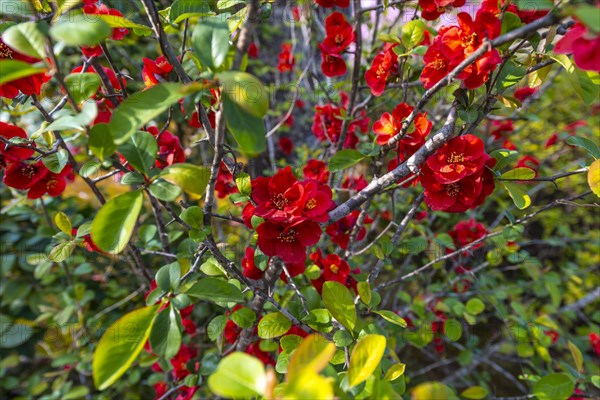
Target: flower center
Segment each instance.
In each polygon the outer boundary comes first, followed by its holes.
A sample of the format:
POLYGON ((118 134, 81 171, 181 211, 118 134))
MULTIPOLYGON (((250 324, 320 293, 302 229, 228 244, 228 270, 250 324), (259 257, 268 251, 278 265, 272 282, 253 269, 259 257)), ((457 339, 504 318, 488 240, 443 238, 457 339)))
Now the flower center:
POLYGON ((46 187, 47 189, 51 189, 55 187, 57 183, 57 180, 52 178, 46 182, 46 187))
POLYGON ((447 64, 445 60, 443 59, 436 59, 431 65, 432 68, 436 70, 441 70, 446 68, 447 64))
POLYGON ((463 37, 462 42, 463 47, 467 48, 468 47, 472 46, 475 42, 477 38, 477 34, 475 33, 471 34, 471 35, 463 37))
POLYGON ((312 198, 308 200, 306 204, 306 208, 309 210, 311 210, 315 208, 317 203, 316 199, 312 198))
POLYGON ((337 265, 333 264, 331 264, 330 267, 329 267, 331 271, 335 274, 337 274, 339 270, 339 267, 337 265))
POLYGON ((327 56, 326 54, 326 61, 329 63, 333 63, 335 61, 335 57, 332 56, 328 54, 327 56))
POLYGON ((37 170, 34 166, 30 165, 28 165, 22 169, 22 173, 25 177, 30 178, 31 178, 36 174, 37 170))
POLYGON ((341 34, 337 34, 335 37, 335 43, 339 45, 343 43, 344 39, 343 35, 341 34))
POLYGON ((278 239, 282 242, 288 243, 292 243, 296 241, 297 232, 292 229, 290 229, 286 232, 282 232, 278 237, 278 239))
POLYGON ((450 163, 460 163, 464 162, 464 154, 460 153, 457 153, 453 151, 449 157, 447 158, 447 162, 450 163))
POLYGON ((378 79, 381 79, 386 73, 387 72, 383 65, 380 64, 378 67, 377 72, 376 70, 376 75, 378 79))
POLYGON ((12 56, 13 52, 9 47, 2 43, 0 43, 0 59, 10 59, 14 58, 12 56))
POLYGON ((448 185, 446 188, 446 192, 449 197, 456 197, 460 191, 460 188, 458 184, 456 183, 455 183, 448 185))
POLYGON ((272 200, 273 203, 277 209, 281 210, 288 204, 288 200, 286 199, 282 193, 279 193, 275 194, 272 200))

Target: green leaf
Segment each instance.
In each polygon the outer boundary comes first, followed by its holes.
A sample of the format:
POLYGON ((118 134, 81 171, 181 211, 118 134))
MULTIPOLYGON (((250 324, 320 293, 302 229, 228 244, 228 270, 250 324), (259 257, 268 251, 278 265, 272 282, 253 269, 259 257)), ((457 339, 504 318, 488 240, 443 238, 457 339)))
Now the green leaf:
POLYGON ((513 183, 506 182, 502 182, 503 185, 508 192, 510 196, 515 204, 519 209, 525 209, 531 205, 531 199, 526 190, 522 185, 513 183))
POLYGON ((203 195, 206 189, 210 175, 210 169, 207 167, 197 166, 192 164, 182 163, 177 163, 166 168, 159 176, 165 180, 179 187, 184 191, 190 194, 203 195))
POLYGON ((182 342, 182 336, 180 328, 181 322, 181 318, 178 311, 171 305, 159 312, 154 321, 149 338, 150 344, 154 353, 168 360, 175 356, 179 350, 182 342))
POLYGON ((231 314, 230 317, 239 327, 246 329, 252 327, 256 319, 256 315, 253 311, 246 307, 242 307, 231 314))
POLYGON ((203 212, 201 208, 197 206, 191 206, 186 209, 180 214, 180 218, 194 229, 202 229, 204 225, 203 224, 203 220, 204 216, 203 212))
POLYGON ((348 168, 358 163, 367 157, 356 150, 350 149, 345 149, 339 151, 330 159, 328 167, 331 172, 337 172, 348 168))
POLYGON ((212 12, 211 11, 208 3, 202 1, 194 0, 177 0, 172 3, 169 12, 169 21, 174 24, 176 24, 188 18, 192 17, 208 15, 212 12))
MULTIPOLYGON (((303 339, 303 338, 297 335, 291 334, 290 335, 286 335, 282 337, 281 336, 280 342, 283 352, 290 354, 291 353, 300 345, 303 339)), ((340 332, 344 332, 342 331, 337 331, 340 332)))
POLYGON ((358 341, 352 352, 348 372, 348 384, 351 388, 361 383, 371 376, 380 363, 386 348, 386 339, 384 336, 375 334, 368 334, 358 341))
POLYGON ((9 59, 7 60, 0 60, 0 71, 2 71, 2 74, 0 74, 0 85, 19 79, 37 74, 46 72, 48 70, 45 68, 35 67, 31 64, 16 60, 9 59))
POLYGON ((54 218, 54 222, 59 229, 66 234, 70 236, 72 236, 72 225, 69 218, 64 212, 60 211, 55 214, 54 218))
POLYGON ((198 58, 203 66, 214 70, 220 67, 225 60, 229 49, 230 32, 227 23, 222 16, 209 17, 202 18, 194 29, 191 39, 194 53, 198 58))
POLYGON ((88 140, 88 145, 92 154, 99 158, 102 162, 113 154, 117 148, 113 140, 108 124, 96 124, 91 128, 88 140))
POLYGON ((51 171, 57 174, 61 172, 67 164, 68 160, 68 153, 65 149, 61 149, 56 152, 44 157, 42 160, 45 166, 51 171))
POLYGON ((181 274, 181 268, 178 262, 174 262, 160 268, 157 272, 155 278, 158 287, 165 292, 177 289, 179 287, 181 274))
POLYGON ((397 379, 404 374, 406 368, 406 364, 400 363, 396 364, 395 364, 387 370, 384 377, 384 381, 393 381, 397 379))
POLYGON ((269 108, 269 95, 261 81, 249 73, 237 71, 228 71, 217 74, 217 78, 221 84, 223 96, 227 98, 234 103, 246 113, 259 118, 263 118, 266 114, 269 108))
POLYGON ((341 329, 336 331, 333 337, 334 342, 337 347, 345 347, 350 345, 353 341, 353 339, 349 332, 341 329))
POLYGON ((247 173, 243 173, 243 172, 238 174, 235 180, 236 185, 241 195, 248 196, 250 196, 252 192, 251 177, 247 173))
POLYGON ((84 127, 88 125, 96 119, 98 112, 96 101, 92 100, 88 100, 83 105, 79 114, 73 115, 69 112, 59 118, 39 131, 41 132, 71 130, 78 130, 83 131, 84 127))
POLYGON ((476 298, 471 298, 466 304, 466 310, 469 314, 473 315, 477 315, 481 313, 485 310, 485 305, 480 299, 476 298))
POLYGON ((583 3, 580 3, 576 5, 574 13, 578 20, 584 24, 591 31, 596 33, 596 34, 600 33, 600 14, 596 6, 583 3))
POLYGON ((137 219, 142 207, 143 199, 142 191, 137 190, 132 192, 122 194, 108 201, 98 212, 92 223, 91 235, 94 242, 99 248, 108 253, 117 254, 123 251, 127 245, 132 235, 137 219))
POLYGON ((64 242, 59 244, 52 249, 48 255, 48 258, 52 261, 59 263, 65 261, 72 253, 76 246, 75 242, 70 241, 64 242))
POLYGON ((127 141, 118 147, 118 151, 122 154, 131 166, 135 169, 143 173, 147 173, 154 164, 158 150, 158 145, 156 140, 152 134, 144 131, 136 131, 127 141))
POLYGON ((587 178, 589 186, 593 193, 600 197, 600 158, 591 164, 589 168, 587 178))
POLYGON ((116 145, 124 144, 135 131, 155 118, 164 112, 172 105, 188 94, 186 88, 194 88, 191 86, 186 86, 176 83, 164 83, 152 87, 146 90, 138 92, 130 96, 121 103, 116 109, 113 114, 109 125, 116 145))
POLYGON ((529 180, 535 178, 535 172, 533 169, 526 167, 520 167, 508 171, 502 174, 500 178, 504 180, 529 180))
POLYGON ((399 326, 403 328, 407 328, 407 324, 405 320, 399 316, 394 312, 385 310, 380 310, 378 311, 372 311, 375 313, 379 315, 385 319, 387 321, 391 323, 399 326))
POLYGON ((600 375, 595 375, 591 377, 591 381, 594 386, 599 389, 600 389, 600 375))
POLYGON ((553 0, 517 0, 513 3, 521 10, 529 10, 536 11, 552 9, 554 6, 553 0))
POLYGON ((572 356, 576 369, 579 373, 583 373, 583 357, 581 352, 577 346, 573 343, 570 341, 568 341, 568 346, 572 356))
POLYGON ((533 394, 540 400, 565 400, 569 398, 575 389, 575 382, 567 374, 561 373, 553 373, 542 378, 536 382, 533 388, 533 394))
POLYGON ((128 370, 142 350, 149 336, 160 305, 156 305, 135 310, 122 317, 109 327, 100 340, 93 356, 92 371, 94 383, 98 390, 104 390, 110 386, 128 370))
POLYGON ((328 281, 323 284, 322 296, 324 304, 334 318, 350 331, 353 331, 356 321, 357 315, 353 297, 348 288, 341 284, 335 281, 328 281))
POLYGON ((162 179, 157 179, 147 188, 153 196, 160 200, 167 201, 173 201, 180 196, 182 192, 180 188, 162 179))
POLYGON ((470 399, 478 400, 483 399, 488 395, 488 391, 484 388, 480 386, 473 386, 468 388, 461 393, 461 396, 470 399))
POLYGON ((266 130, 263 119, 248 113, 236 103, 231 100, 228 96, 223 96, 223 108, 226 120, 227 128, 235 139, 243 153, 251 157, 255 157, 266 150, 266 130))
POLYGON ((316 374, 326 367, 335 353, 336 349, 334 344, 326 340, 320 334, 311 334, 305 338, 295 351, 288 365, 286 379, 290 381, 302 375, 306 371, 310 371, 316 374))
POLYGON ((44 35, 40 30, 38 26, 35 22, 26 22, 10 26, 2 35, 2 39, 5 44, 18 51, 31 57, 39 59, 44 59, 45 51, 45 40, 44 35))
POLYGON ((80 46, 91 47, 97 45, 102 42, 110 36, 112 32, 111 27, 101 19, 91 18, 87 15, 76 15, 66 14, 66 17, 61 19, 58 23, 50 28, 50 35, 56 40, 61 41, 70 46, 80 46))
POLYGON ((490 155, 491 157, 496 159, 496 164, 494 167, 494 171, 500 171, 506 166, 510 164, 517 159, 518 155, 517 151, 505 149, 499 149, 491 152, 490 155))
POLYGON ((208 385, 211 391, 217 395, 222 397, 236 399, 252 398, 257 396, 262 397, 265 392, 267 381, 264 365, 260 360, 245 353, 239 352, 235 352, 222 359, 214 373, 209 376, 208 381, 208 385))
POLYGON ((567 144, 575 146, 580 147, 588 151, 590 155, 596 159, 600 159, 600 149, 598 145, 591 140, 582 137, 572 136, 567 139, 566 142, 567 144))
POLYGON ((263 339, 270 339, 278 337, 283 335, 291 328, 292 324, 290 320, 286 316, 279 312, 276 312, 265 315, 259 322, 258 325, 258 336, 263 339))
POLYGON ((456 399, 454 392, 447 386, 442 383, 438 382, 425 382, 415 387, 411 393, 411 400, 430 400, 434 399, 439 400, 445 400, 456 399))
POLYGON ((240 289, 233 285, 221 279, 209 277, 202 279, 193 285, 186 293, 190 296, 203 300, 215 302, 241 302, 243 299, 243 295, 240 289))
POLYGON ((598 95, 600 88, 598 84, 598 74, 593 72, 589 73, 576 68, 571 59, 567 55, 562 54, 558 55, 553 55, 552 58, 562 65, 564 68, 571 85, 576 92, 583 100, 585 104, 591 104, 594 102, 598 95))
POLYGON ((101 78, 95 73, 91 73, 88 72, 84 73, 77 73, 66 76, 64 80, 67 89, 77 104, 87 100, 96 93, 101 84, 101 78))
POLYGON ((123 17, 112 15, 104 15, 94 14, 93 16, 95 20, 101 21, 105 23, 111 28, 129 28, 133 29, 137 34, 146 36, 152 33, 152 29, 150 27, 136 23, 127 19, 123 17))
POLYGON ((404 24, 401 29, 401 34, 402 42, 407 49, 413 48, 423 41, 424 36, 424 32, 426 28, 425 24, 419 19, 415 19, 417 20, 412 20, 404 24))
POLYGON ((223 331, 228 319, 225 315, 219 315, 211 320, 207 328, 207 334, 211 341, 216 341, 223 331))
POLYGON ((371 302, 371 289, 369 283, 370 282, 365 281, 363 282, 358 282, 357 287, 360 298, 363 303, 368 306, 371 302))

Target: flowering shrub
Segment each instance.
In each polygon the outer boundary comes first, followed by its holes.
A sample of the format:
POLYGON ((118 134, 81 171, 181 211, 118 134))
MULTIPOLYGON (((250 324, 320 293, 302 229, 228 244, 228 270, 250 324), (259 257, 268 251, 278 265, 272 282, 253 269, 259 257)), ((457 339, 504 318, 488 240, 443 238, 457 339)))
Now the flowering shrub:
POLYGON ((597 2, 421 0, 416 1, 306 0, 292 2, 175 0, 17 1, 0 2, 0 196, 0 272, 0 394, 5 398, 79 399, 144 398, 189 400, 205 398, 330 399, 436 399, 531 398, 561 400, 599 397, 600 340, 598 302, 600 162, 599 138, 600 32, 597 2))

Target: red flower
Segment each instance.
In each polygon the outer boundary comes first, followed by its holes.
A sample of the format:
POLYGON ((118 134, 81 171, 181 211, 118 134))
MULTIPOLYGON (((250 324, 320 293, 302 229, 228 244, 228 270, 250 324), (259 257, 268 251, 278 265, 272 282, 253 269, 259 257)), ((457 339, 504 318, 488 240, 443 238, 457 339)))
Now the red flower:
POLYGON ((288 156, 293 152, 294 147, 293 143, 291 139, 287 137, 281 137, 279 140, 279 144, 280 148, 285 155, 288 156))
POLYGON ((321 67, 322 71, 325 76, 332 77, 340 76, 346 74, 347 68, 345 61, 342 56, 337 53, 333 52, 329 49, 323 44, 319 44, 319 48, 321 51, 322 60, 321 67))
POLYGON ((185 162, 185 155, 180 142, 179 138, 168 131, 163 131, 161 134, 156 127, 151 127, 146 130, 156 138, 159 148, 156 162, 156 166, 161 169, 165 168, 176 163, 181 163, 185 162))
POLYGON ((535 158, 535 157, 528 155, 523 157, 516 163, 516 168, 528 168, 534 171, 536 173, 535 174, 534 178, 538 176, 538 173, 537 168, 539 167, 540 161, 535 158))
POLYGON ((297 181, 292 171, 291 167, 281 169, 271 177, 258 177, 252 181, 252 197, 256 204, 255 214, 261 217, 272 219, 278 221, 284 221, 289 219, 286 209, 290 204, 290 197, 286 197, 286 193, 297 181))
MULTIPOLYGON (((333 143, 337 142, 341 133, 342 121, 342 111, 346 111, 348 104, 348 98, 345 92, 341 92, 341 104, 339 107, 333 104, 327 104, 323 106, 315 106, 316 113, 313 120, 312 130, 317 139, 323 142, 327 141, 333 143)), ((367 132, 369 128, 369 119, 366 114, 366 110, 362 110, 356 119, 350 122, 348 129, 348 133, 343 148, 355 148, 358 141, 356 134, 359 131, 363 133, 367 132)))
POLYGON ((590 333, 589 336, 589 340, 592 347, 597 356, 600 356, 600 337, 598 334, 594 333, 590 333))
POLYGON ((321 161, 312 159, 308 160, 306 165, 303 169, 303 174, 306 179, 311 179, 315 180, 321 184, 327 184, 330 174, 327 168, 327 164, 321 161))
POLYGON ((456 7, 461 7, 465 4, 466 0, 419 0, 419 5, 422 9, 421 16, 423 19, 432 21, 437 19, 441 15, 446 12, 449 8, 456 7))
POLYGON ((336 281, 345 285, 346 279, 350 273, 350 268, 347 262, 339 257, 337 254, 328 254, 323 260, 323 264, 324 268, 322 274, 322 275, 326 281, 336 281))
MULTIPOLYGON (((347 249, 350 235, 358 219, 360 212, 357 209, 345 217, 328 226, 326 229, 326 233, 330 236, 332 241, 338 245, 343 249, 347 249)), ((366 234, 366 230, 363 226, 358 234, 357 239, 358 241, 363 239, 366 234)), ((373 222, 367 218, 365 220, 365 224, 373 222)))
MULTIPOLYGON (((398 134, 404 120, 410 115, 414 108, 404 103, 400 103, 394 109, 391 114, 387 112, 383 114, 381 118, 373 124, 373 130, 377 136, 377 143, 381 145, 387 144, 392 138, 398 134)), ((402 140, 404 147, 404 154, 412 151, 411 156, 424 142, 424 138, 430 133, 433 124, 427 120, 425 113, 421 113, 416 116, 414 124, 415 128, 412 132, 408 133, 406 137, 402 140)))
POLYGON ((245 225, 250 229, 254 229, 251 222, 253 215, 254 217, 255 209, 256 209, 254 205, 253 204, 249 202, 244 208, 242 211, 242 218, 244 222, 245 225))
MULTIPOLYGON (((449 231, 448 233, 452 238, 456 249, 461 248, 479 239, 487 234, 488 232, 483 224, 479 223, 474 219, 471 219, 467 221, 462 221, 456 224, 453 230, 449 231)), ((484 242, 480 242, 470 249, 475 250, 484 246, 484 242)))
POLYGON ((33 164, 22 162, 17 162, 9 165, 6 170, 4 175, 3 182, 8 186, 20 190, 26 190, 43 178, 49 170, 40 162, 33 164))
POLYGON ((600 72, 600 59, 598 55, 600 52, 600 35, 595 34, 582 24, 577 22, 565 35, 562 39, 557 42, 554 48, 555 54, 573 54, 575 64, 581 69, 600 72))
POLYGON ((349 0, 315 0, 315 3, 322 7, 326 8, 330 8, 336 6, 342 8, 347 8, 349 5, 349 0))
POLYGON ((367 180, 362 176, 347 176, 342 183, 342 188, 356 191, 360 191, 365 188, 368 184, 367 180))
POLYGON ((545 148, 548 148, 557 143, 559 138, 558 134, 556 132, 546 141, 545 146, 545 148))
MULTIPOLYGON (((86 249, 86 250, 90 252, 94 252, 103 253, 103 251, 99 248, 97 246, 93 241, 90 234, 87 234, 82 237, 83 241, 83 245, 86 249)), ((78 230, 77 228, 73 228, 71 232, 72 235, 76 237, 78 230)))
POLYGON ((182 344, 178 352, 170 361, 171 364, 174 368, 172 372, 173 376, 176 380, 182 379, 191 374, 186 365, 189 361, 197 356, 197 350, 185 344, 182 344))
POLYGON ((258 58, 259 56, 259 49, 257 45, 253 42, 248 46, 248 57, 254 59, 258 58))
POLYGON ((326 36, 322 44, 329 52, 338 54, 342 52, 354 41, 355 35, 351 25, 347 21, 342 13, 338 12, 334 12, 325 19, 326 36))
POLYGON ((551 338, 552 344, 555 344, 558 340, 560 338, 560 334, 557 331, 553 330, 545 330, 543 333, 547 336, 551 338))
POLYGON ((372 94, 375 96, 380 96, 385 89, 386 83, 389 77, 397 71, 398 66, 397 64, 398 58, 397 54, 393 51, 394 46, 387 44, 382 53, 380 53, 375 57, 371 66, 365 73, 365 79, 367 84, 371 89, 372 94))
MULTIPOLYGON (((7 144, 0 142, 0 156, 5 158, 9 161, 19 161, 24 160, 32 156, 36 152, 32 149, 29 149, 7 144)), ((28 139, 26 132, 19 127, 2 122, 0 122, 0 136, 7 140, 14 138, 28 139)), ((30 145, 35 147, 35 142, 30 145)))
POLYGON ((446 27, 442 27, 439 32, 438 36, 434 40, 432 45, 428 47, 423 59, 425 66, 421 74, 420 79, 423 83, 425 88, 428 89, 432 87, 449 73, 458 63, 454 62, 443 53, 440 38, 442 34, 442 30, 446 27))
POLYGON ((458 181, 481 170, 490 158, 485 152, 484 144, 482 140, 472 134, 468 134, 463 136, 455 137, 448 142, 427 159, 426 163, 432 172, 436 181, 443 184, 450 184, 458 181))
POLYGON ((522 10, 518 8, 515 4, 510 4, 506 9, 506 11, 516 14, 520 18, 523 23, 528 24, 536 20, 545 16, 549 11, 549 9, 537 10, 522 10))
POLYGON ((221 163, 217 177, 217 181, 215 185, 215 189, 218 198, 224 198, 231 194, 239 192, 237 187, 234 181, 231 173, 225 164, 222 161, 221 163))
POLYGON ((441 183, 436 180, 436 175, 433 170, 429 167, 428 163, 424 163, 421 168, 421 182, 425 191, 425 202, 432 210, 436 210, 448 212, 463 212, 469 209, 475 208, 483 203, 486 197, 492 193, 495 187, 493 175, 489 169, 495 164, 495 159, 488 159, 483 167, 473 174, 465 177, 455 182, 447 184, 441 183))
POLYGON ((321 229, 318 223, 311 221, 306 220, 291 224, 279 223, 266 221, 257 227, 258 239, 257 244, 264 254, 271 256, 277 256, 287 263, 303 262, 306 257, 306 248, 314 245, 319 241, 321 234, 321 229))
MULTIPOLYGON (((39 95, 41 91, 41 86, 50 79, 50 75, 43 73, 42 73, 14 80, 0 85, 0 97, 3 97, 11 99, 17 97, 21 93, 28 96, 34 95, 39 95)), ((0 60, 8 60, 12 59, 30 64, 35 64, 41 60, 24 55, 13 49, 4 43, 0 37, 0 60)))
POLYGON ((517 89, 514 93, 514 97, 520 101, 523 102, 532 95, 537 92, 538 88, 532 88, 527 86, 517 89))
POLYGON ((255 253, 254 249, 251 247, 247 247, 245 253, 245 257, 241 261, 244 276, 248 277, 248 278, 256 280, 261 279, 263 275, 263 271, 256 266, 254 261, 255 253))
MULTIPOLYGON (((83 10, 84 14, 93 15, 109 15, 119 17, 123 17, 122 13, 116 9, 109 8, 104 4, 98 5, 96 0, 84 0, 84 5, 83 10)), ((130 31, 126 28, 113 28, 111 38, 114 40, 122 40, 130 31)))
POLYGON ((167 60, 164 56, 159 56, 156 60, 152 60, 147 58, 142 59, 144 66, 142 70, 142 78, 144 83, 146 87, 151 87, 165 81, 172 70, 173 67, 167 60))
POLYGON ((503 138, 505 133, 510 133, 514 132, 514 128, 512 120, 502 121, 498 121, 494 120, 492 123, 492 127, 491 134, 494 138, 496 140, 503 138))
MULTIPOLYGON (((70 164, 67 164, 59 174, 55 173, 47 169, 43 177, 31 185, 28 192, 27 197, 31 199, 36 199, 41 197, 46 194, 50 195, 52 197, 60 196, 66 187, 67 181, 71 182, 73 179, 72 168, 70 164)), ((46 168, 44 167, 42 161, 38 161, 38 168, 46 168)))
POLYGON ((277 68, 281 73, 292 71, 294 67, 295 63, 295 57, 291 52, 292 48, 292 44, 286 43, 281 45, 281 51, 279 55, 279 60, 277 68))
POLYGON ((258 342, 248 345, 245 351, 246 353, 251 355, 259 359, 264 365, 268 365, 275 366, 276 362, 270 354, 261 350, 258 342))

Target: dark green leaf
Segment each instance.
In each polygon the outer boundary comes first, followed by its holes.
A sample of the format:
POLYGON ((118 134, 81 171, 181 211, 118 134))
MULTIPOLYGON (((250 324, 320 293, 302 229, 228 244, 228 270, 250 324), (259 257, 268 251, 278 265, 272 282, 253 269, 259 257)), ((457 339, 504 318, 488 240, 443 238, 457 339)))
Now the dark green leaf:
POLYGON ((239 302, 243 300, 243 295, 239 288, 221 279, 208 277, 203 279, 202 279, 192 286, 186 293, 190 296, 203 300, 215 302, 239 302))
POLYGON ((242 152, 249 156, 256 156, 266 150, 266 131, 263 119, 252 115, 246 112, 237 104, 224 95, 223 100, 223 105, 226 122, 227 127, 238 144, 242 152))
POLYGON ((328 281, 323 284, 322 296, 324 304, 334 318, 350 331, 353 331, 356 321, 357 315, 353 297, 348 288, 341 284, 335 281, 328 281))
POLYGON ((122 154, 131 166, 142 173, 147 173, 154 164, 158 150, 158 145, 156 140, 151 133, 143 131, 136 131, 127 141, 118 147, 118 151, 122 154))
POLYGON ((116 149, 108 124, 97 124, 89 131, 88 145, 92 154, 102 161, 103 161, 112 155, 116 149))
POLYGON ((590 155, 596 159, 600 159, 600 149, 598 145, 591 140, 581 137, 574 136, 567 138, 566 143, 571 145, 583 148, 588 151, 590 155))
POLYGON ((348 168, 358 163, 367 157, 357 151, 352 149, 345 149, 339 151, 330 159, 328 168, 332 172, 337 172, 348 168))
POLYGON ((265 339, 270 339, 278 337, 283 335, 290 329, 292 325, 291 321, 280 312, 276 312, 265 315, 259 322, 258 327, 258 337, 265 339))
POLYGON ((176 355, 181 345, 182 340, 182 336, 180 328, 181 324, 181 318, 178 311, 171 305, 170 305, 159 313, 155 319, 149 338, 150 344, 154 353, 168 360, 176 355))
POLYGON ((56 152, 44 157, 42 160, 45 166, 52 172, 57 174, 61 172, 66 165, 68 161, 68 155, 67 150, 61 149, 56 152))
POLYGON ((536 382, 533 388, 533 394, 540 400, 566 400, 572 395, 575 388, 575 383, 566 373, 553 373, 542 378, 536 382))
POLYGON ((194 54, 199 58, 203 66, 214 70, 220 67, 223 63, 229 50, 229 45, 230 33, 227 23, 222 16, 202 18, 196 26, 192 34, 192 45, 194 50, 194 54))
POLYGON ((74 73, 76 74, 71 74, 65 77, 65 85, 73 97, 74 101, 79 104, 88 99, 96 93, 101 83, 100 77, 95 73, 74 73))
POLYGON ((45 51, 45 39, 43 34, 35 22, 25 22, 9 27, 2 35, 2 40, 9 46, 26 55, 39 59, 44 59, 45 51))
POLYGON ((231 314, 230 317, 239 327, 247 329, 252 327, 256 319, 256 315, 253 311, 246 307, 242 307, 231 314))
POLYGON ((165 201, 173 201, 180 196, 182 192, 180 188, 162 179, 158 179, 151 184, 148 189, 153 196, 160 200, 165 201))
POLYGON ((176 24, 188 18, 199 16, 209 15, 211 12, 209 5, 207 2, 195 0, 177 0, 172 3, 169 12, 169 21, 174 24, 176 24))
POLYGON ((66 13, 66 17, 62 19, 50 29, 50 35, 56 40, 61 41, 70 46, 82 46, 91 47, 97 45, 102 42, 111 35, 112 30, 110 26, 102 20, 84 15, 78 15, 74 16, 66 13))

